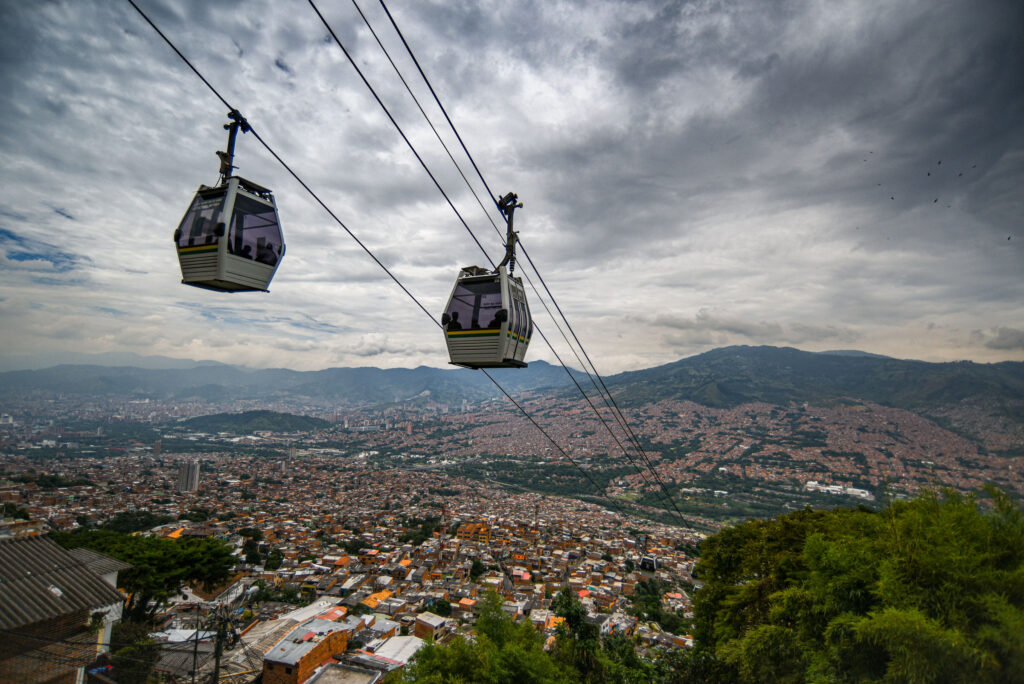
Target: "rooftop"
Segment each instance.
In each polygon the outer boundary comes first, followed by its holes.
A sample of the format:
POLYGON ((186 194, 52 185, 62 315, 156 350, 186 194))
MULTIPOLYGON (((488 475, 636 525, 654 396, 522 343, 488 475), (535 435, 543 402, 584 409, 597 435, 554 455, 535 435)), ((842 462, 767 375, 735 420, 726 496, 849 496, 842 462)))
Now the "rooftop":
POLYGON ((295 665, 330 633, 349 630, 344 624, 326 620, 310 620, 293 629, 285 638, 265 654, 265 659, 277 663, 288 665, 295 665))
POLYGON ((14 629, 37 622, 62 616, 82 610, 94 610, 123 602, 123 596, 80 560, 45 536, 0 539, 0 629, 14 629))

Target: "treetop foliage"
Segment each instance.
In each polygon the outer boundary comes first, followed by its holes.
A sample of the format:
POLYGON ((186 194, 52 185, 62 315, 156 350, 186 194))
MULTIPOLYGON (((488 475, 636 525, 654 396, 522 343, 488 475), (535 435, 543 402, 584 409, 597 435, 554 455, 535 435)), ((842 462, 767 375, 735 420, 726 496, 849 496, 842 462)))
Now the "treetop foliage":
POLYGON ((481 600, 475 643, 459 635, 444 646, 429 643, 420 650, 405 675, 405 681, 435 684, 462 682, 477 682, 519 684, 534 682, 570 683, 577 680, 570 676, 570 671, 563 667, 543 651, 543 636, 528 623, 516 623, 502 611, 503 600, 495 592, 490 592, 481 600))
POLYGON ((776 682, 945 681, 1000 682, 1024 680, 1024 515, 1004 494, 992 489, 993 510, 984 510, 975 495, 925 493, 911 502, 895 502, 879 513, 864 509, 824 511, 803 510, 771 520, 752 521, 727 529, 705 541, 695 574, 706 583, 695 599, 697 645, 702 672, 710 681, 776 682))
POLYGON ((129 535, 107 530, 89 530, 70 533, 50 533, 55 542, 66 548, 85 547, 129 563, 133 566, 118 573, 118 586, 130 595, 126 610, 126 617, 134 621, 146 621, 152 617, 160 603, 166 600, 188 583, 203 583, 209 586, 225 580, 235 562, 230 545, 215 539, 172 539, 129 535))

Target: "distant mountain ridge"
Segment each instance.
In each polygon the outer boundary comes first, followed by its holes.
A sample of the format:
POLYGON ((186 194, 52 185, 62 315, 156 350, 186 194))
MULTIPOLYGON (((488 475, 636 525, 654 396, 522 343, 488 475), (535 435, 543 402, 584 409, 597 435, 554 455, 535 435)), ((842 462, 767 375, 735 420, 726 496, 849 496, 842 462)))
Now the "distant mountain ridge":
MULTIPOLYGON (((0 373, 0 399, 35 395, 117 396, 133 399, 183 400, 195 398, 211 401, 238 399, 275 400, 305 398, 353 406, 431 399, 440 403, 484 400, 500 396, 500 392, 484 375, 463 369, 443 369, 424 367, 412 369, 334 368, 317 371, 297 371, 285 369, 251 369, 220 364, 178 369, 152 369, 90 365, 62 365, 40 370, 23 370, 0 373)), ((513 392, 554 388, 570 384, 569 376, 562 368, 538 360, 525 369, 495 369, 489 372, 507 389, 513 392)))
POLYGON ((817 403, 853 399, 908 409, 924 409, 953 404, 970 399, 983 399, 987 402, 1024 402, 1024 362, 981 364, 970 362, 934 363, 847 352, 814 353, 795 349, 764 346, 732 346, 714 350, 655 368, 619 374, 608 379, 608 383, 620 403, 634 405, 665 399, 686 400, 712 407, 727 408, 750 402, 763 402, 784 405, 793 402, 817 403))
POLYGON ((45 353, 10 355, 0 354, 0 371, 27 370, 39 370, 61 365, 82 365, 128 367, 150 369, 181 369, 224 364, 210 360, 192 360, 153 355, 141 355, 130 352, 85 353, 79 352, 53 352, 45 353))
MULTIPOLYGON (((936 363, 899 359, 852 351, 813 353, 792 348, 735 346, 716 349, 654 368, 617 374, 604 378, 620 404, 634 406, 665 399, 693 401, 706 406, 724 408, 757 401, 778 404, 856 400, 916 410, 956 404, 968 400, 980 400, 1009 415, 1024 405, 1024 362, 981 364, 970 362, 936 363)), ((0 399, 36 395, 114 395, 128 398, 229 400, 234 399, 279 400, 311 399, 343 406, 358 406, 427 400, 448 404, 501 397, 499 392, 484 375, 467 370, 421 367, 412 369, 336 368, 314 371, 279 369, 258 370, 218 364, 176 369, 150 369, 88 365, 63 365, 41 370, 0 372, 0 399)), ((536 360, 526 369, 499 369, 490 372, 509 392, 550 391, 578 396, 564 368, 536 360)))

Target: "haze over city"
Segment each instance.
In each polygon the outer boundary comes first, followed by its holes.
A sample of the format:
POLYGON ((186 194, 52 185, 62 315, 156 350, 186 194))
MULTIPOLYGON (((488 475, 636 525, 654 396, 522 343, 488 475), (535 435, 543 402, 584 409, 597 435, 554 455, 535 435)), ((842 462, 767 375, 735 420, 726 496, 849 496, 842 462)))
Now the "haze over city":
MULTIPOLYGON (((515 216, 524 244, 602 372, 648 367, 728 344, 793 345, 807 350, 856 349, 911 359, 1024 360, 1024 235, 1020 231, 1024 169, 1024 51, 1017 35, 1024 13, 1020 3, 951 1, 877 4, 859 2, 742 4, 641 2, 397 3, 390 8, 494 192, 516 191, 525 205, 515 216)), ((5 369, 75 353, 126 352, 270 367, 445 366, 441 333, 251 137, 239 136, 237 172, 276 191, 288 251, 268 294, 220 295, 182 286, 170 238, 198 185, 216 181, 216 151, 225 148, 225 109, 126 3, 5 3, 0 13, 8 35, 0 49, 0 150, 0 341, 5 369)), ((439 316, 459 267, 485 260, 315 16, 302 3, 151 2, 140 3, 181 50, 427 307, 439 316)), ((452 167, 352 5, 321 8, 492 257, 501 254, 500 239, 452 167)), ((378 4, 362 7, 436 125, 444 121, 378 4)), ((528 357, 555 361, 537 342, 528 357)), ((543 308, 533 299, 534 314, 544 328, 543 308)), ((486 193, 458 154, 478 193, 486 193)))

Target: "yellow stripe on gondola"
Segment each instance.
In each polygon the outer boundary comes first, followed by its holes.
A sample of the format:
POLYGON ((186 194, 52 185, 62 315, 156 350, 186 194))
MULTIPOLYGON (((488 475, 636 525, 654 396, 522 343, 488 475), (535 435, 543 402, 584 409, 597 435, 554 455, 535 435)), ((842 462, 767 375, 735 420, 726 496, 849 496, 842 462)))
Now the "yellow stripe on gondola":
POLYGON ((496 336, 500 335, 500 329, 481 329, 479 330, 450 330, 446 332, 448 337, 461 337, 490 336, 496 336))
POLYGON ((178 254, 189 253, 198 253, 216 251, 218 247, 217 243, 212 245, 203 245, 187 247, 178 247, 178 254))

